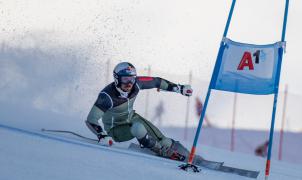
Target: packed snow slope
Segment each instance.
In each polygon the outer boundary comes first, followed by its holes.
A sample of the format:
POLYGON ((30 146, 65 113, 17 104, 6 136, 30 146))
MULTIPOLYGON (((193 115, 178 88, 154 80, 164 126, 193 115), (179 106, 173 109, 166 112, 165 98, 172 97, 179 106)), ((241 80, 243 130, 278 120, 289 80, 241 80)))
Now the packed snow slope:
MULTIPOLYGON (((42 117, 43 112, 36 112, 36 119, 22 119, 11 121, 8 119, 0 119, 0 133, 1 137, 0 146, 0 167, 1 180, 7 180, 12 179, 17 180, 21 179, 66 180, 70 179, 74 180, 81 179, 89 180, 102 179, 120 179, 129 180, 144 179, 148 180, 161 179, 169 179, 181 180, 188 179, 192 180, 196 179, 209 179, 213 180, 228 179, 232 180, 251 179, 236 175, 217 172, 212 170, 202 169, 202 173, 185 172, 176 167, 182 163, 143 154, 127 150, 128 143, 118 143, 113 147, 104 147, 97 144, 92 144, 72 136, 54 134, 41 132, 41 128, 62 129, 73 130, 82 134, 93 138, 93 136, 82 123, 67 118, 63 120, 58 116, 54 114, 44 114, 45 118, 42 117)), ((224 161, 226 165, 261 171, 257 179, 263 179, 264 175, 265 159, 238 153, 233 153, 199 144, 197 152, 207 159, 219 161, 224 161)), ((302 166, 274 161, 273 160, 270 179, 277 180, 302 180, 302 166)), ((189 142, 184 143, 189 145, 189 142)))

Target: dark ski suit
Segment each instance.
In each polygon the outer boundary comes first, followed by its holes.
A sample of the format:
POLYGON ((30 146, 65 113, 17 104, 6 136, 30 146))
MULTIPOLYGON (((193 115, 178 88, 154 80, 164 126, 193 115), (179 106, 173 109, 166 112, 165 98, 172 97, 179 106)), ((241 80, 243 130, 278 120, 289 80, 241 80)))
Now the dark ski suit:
POLYGON ((131 133, 130 129, 131 125, 135 122, 139 122, 144 125, 148 133, 148 135, 152 136, 155 140, 160 141, 165 137, 158 128, 138 114, 133 110, 133 105, 136 98, 140 90, 156 88, 167 91, 177 92, 178 89, 177 85, 164 79, 157 77, 137 77, 136 82, 133 87, 127 98, 121 97, 115 86, 114 82, 106 86, 100 93, 97 99, 88 116, 87 121, 95 125, 99 125, 98 120, 101 119, 104 125, 104 128, 108 134, 108 135, 112 137, 114 141, 119 142, 127 141, 133 139, 134 137, 131 133))

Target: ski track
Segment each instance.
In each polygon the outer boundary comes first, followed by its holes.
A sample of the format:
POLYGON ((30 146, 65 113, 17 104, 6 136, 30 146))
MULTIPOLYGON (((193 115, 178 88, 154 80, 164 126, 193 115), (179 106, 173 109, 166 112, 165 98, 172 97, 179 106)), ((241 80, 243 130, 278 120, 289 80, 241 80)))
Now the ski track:
MULTIPOLYGON (((16 180, 21 179, 74 179, 97 179, 101 177, 107 179, 164 179, 200 179, 200 178, 213 180, 224 179, 230 179, 234 180, 245 179, 252 179, 232 174, 222 173, 206 169, 202 169, 202 173, 195 173, 178 170, 177 166, 181 164, 180 162, 140 153, 128 150, 118 144, 112 147, 107 147, 61 136, 57 136, 40 132, 31 131, 6 125, 0 124, 0 132, 1 138, 0 147, 1 171, 1 180, 12 179, 16 180)), ((301 167, 291 168, 284 165, 277 166, 277 164, 273 162, 271 174, 271 179, 281 180, 285 179, 300 180, 302 179, 301 167)), ((257 179, 263 179, 263 172, 261 172, 257 179)))

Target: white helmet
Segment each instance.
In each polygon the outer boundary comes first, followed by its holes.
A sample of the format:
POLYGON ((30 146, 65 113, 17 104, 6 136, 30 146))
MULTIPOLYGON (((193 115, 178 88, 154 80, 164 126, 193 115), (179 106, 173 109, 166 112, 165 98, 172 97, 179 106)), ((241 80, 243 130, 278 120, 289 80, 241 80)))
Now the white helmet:
POLYGON ((114 69, 113 74, 116 87, 120 87, 122 83, 130 83, 135 84, 136 80, 136 75, 137 75, 135 67, 130 63, 128 62, 122 62, 118 64, 117 64, 114 69))

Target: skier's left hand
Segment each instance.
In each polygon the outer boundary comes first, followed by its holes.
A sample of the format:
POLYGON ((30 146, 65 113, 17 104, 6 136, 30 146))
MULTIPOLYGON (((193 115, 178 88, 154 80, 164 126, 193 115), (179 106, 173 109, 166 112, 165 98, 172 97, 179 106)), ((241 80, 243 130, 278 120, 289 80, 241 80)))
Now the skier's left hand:
POLYGON ((178 85, 178 92, 182 94, 183 95, 188 96, 192 96, 193 90, 190 85, 178 85))

